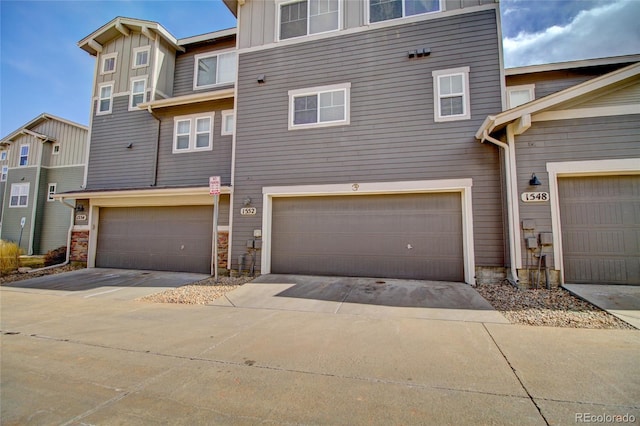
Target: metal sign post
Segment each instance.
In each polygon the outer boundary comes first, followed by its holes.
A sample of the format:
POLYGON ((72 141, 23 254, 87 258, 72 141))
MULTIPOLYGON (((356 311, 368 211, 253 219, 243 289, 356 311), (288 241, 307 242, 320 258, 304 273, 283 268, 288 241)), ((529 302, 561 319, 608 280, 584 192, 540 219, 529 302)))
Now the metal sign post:
POLYGON ((214 275, 214 279, 217 284, 218 280, 218 225, 219 205, 221 180, 220 176, 213 176, 209 178, 210 195, 214 195, 213 222, 212 249, 211 275, 214 275))

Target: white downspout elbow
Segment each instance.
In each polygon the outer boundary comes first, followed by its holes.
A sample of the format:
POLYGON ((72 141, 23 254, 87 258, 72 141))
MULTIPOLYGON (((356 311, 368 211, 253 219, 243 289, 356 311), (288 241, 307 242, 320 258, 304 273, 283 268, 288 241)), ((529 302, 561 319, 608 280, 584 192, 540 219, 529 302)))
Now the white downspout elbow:
POLYGON ((507 208, 509 232, 510 271, 510 275, 506 278, 511 284, 517 288, 519 281, 516 264, 516 245, 517 243, 514 230, 515 228, 513 208, 514 210, 514 201, 512 198, 512 185, 510 149, 507 144, 494 138, 488 134, 487 130, 485 130, 481 140, 482 144, 486 140, 503 149, 504 151, 505 173, 507 189, 507 208))

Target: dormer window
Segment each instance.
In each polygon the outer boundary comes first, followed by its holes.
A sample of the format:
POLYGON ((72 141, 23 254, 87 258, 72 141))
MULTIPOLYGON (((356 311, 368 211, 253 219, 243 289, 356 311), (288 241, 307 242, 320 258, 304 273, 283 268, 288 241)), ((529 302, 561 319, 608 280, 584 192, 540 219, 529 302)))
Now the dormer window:
POLYGON ((373 23, 428 13, 437 12, 441 10, 441 0, 369 0, 369 22, 373 23))
POLYGON ((103 55, 102 58, 101 74, 105 74, 114 73, 116 68, 117 53, 113 53, 111 54, 103 55))
POLYGON ((217 85, 235 82, 237 63, 237 56, 235 51, 220 53, 208 53, 197 55, 195 57, 194 84, 194 90, 213 87, 217 85))
POLYGON ((334 31, 339 29, 340 15, 340 0, 298 0, 296 1, 285 1, 280 3, 279 8, 279 38, 280 40, 327 32, 334 31))

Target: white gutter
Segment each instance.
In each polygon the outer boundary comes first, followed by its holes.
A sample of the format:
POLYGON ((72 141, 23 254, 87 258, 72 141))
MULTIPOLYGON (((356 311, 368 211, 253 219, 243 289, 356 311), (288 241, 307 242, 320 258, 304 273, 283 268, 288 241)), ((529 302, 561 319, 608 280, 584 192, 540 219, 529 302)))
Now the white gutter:
POLYGON ((519 280, 517 272, 517 265, 516 261, 517 257, 516 248, 517 243, 515 233, 516 225, 514 219, 515 215, 514 211, 515 207, 512 192, 512 164, 511 151, 508 145, 494 138, 488 134, 487 130, 484 130, 480 143, 484 143, 485 140, 491 142, 504 150, 505 174, 507 189, 507 211, 508 217, 509 239, 510 267, 510 277, 506 278, 513 286, 518 287, 519 280))

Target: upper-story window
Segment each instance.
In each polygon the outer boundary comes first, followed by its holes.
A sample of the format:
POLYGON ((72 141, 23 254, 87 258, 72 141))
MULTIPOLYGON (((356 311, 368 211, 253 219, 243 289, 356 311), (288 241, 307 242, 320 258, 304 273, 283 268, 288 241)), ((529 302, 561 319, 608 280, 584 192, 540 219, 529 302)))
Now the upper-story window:
POLYGON ((28 206, 29 191, 30 189, 30 183, 15 183, 11 185, 10 207, 24 207, 28 206))
POLYGON ((469 67, 461 67, 461 68, 433 71, 432 73, 434 88, 434 100, 435 122, 451 121, 465 119, 470 119, 469 74, 469 67))
POLYGON ((233 135, 235 123, 234 122, 234 110, 223 110, 222 113, 222 118, 221 135, 233 135))
POLYGON ((19 166, 24 166, 28 165, 29 149, 29 145, 21 145, 20 149, 19 166))
POLYGON ((7 152, 8 151, 4 150, 0 152, 0 161, 6 161, 7 159, 7 152))
POLYGON ((321 127, 350 124, 350 83, 336 85, 294 90, 288 92, 289 96, 289 130, 293 129, 313 127, 321 127))
POLYGON ((338 30, 340 26, 340 0, 302 0, 284 1, 279 4, 279 40, 338 30))
POLYGON ((369 22, 373 23, 415 15, 437 12, 441 10, 440 0, 369 0, 369 22))
POLYGON ((235 82, 237 63, 237 55, 235 51, 220 53, 208 53, 200 54, 195 56, 194 82, 194 90, 212 87, 222 84, 235 82))
POLYGON ((55 143, 52 148, 52 153, 53 155, 57 155, 59 154, 61 149, 61 145, 59 143, 55 143))
POLYGON ((144 46, 142 47, 138 47, 133 50, 133 63, 132 68, 134 69, 149 66, 149 60, 150 46, 144 46))
POLYGON ((514 108, 534 100, 535 96, 534 94, 535 88, 535 84, 529 84, 523 85, 513 86, 507 87, 507 108, 514 108))
POLYGON ((99 86, 99 91, 98 108, 96 114, 106 114, 111 113, 112 109, 113 87, 113 83, 107 83, 99 86))
POLYGON ((53 197, 56 193, 57 184, 55 183, 49 183, 47 187, 48 188, 47 193, 47 201, 50 202, 55 201, 53 197))
POLYGON ((137 105, 145 101, 146 87, 146 77, 142 78, 135 78, 131 80, 131 88, 130 101, 129 110, 136 110, 137 105))
POLYGON ((202 151, 212 150, 214 118, 214 113, 175 117, 174 120, 175 125, 174 134, 173 153, 202 151))
POLYGON ((102 56, 102 62, 100 70, 100 74, 105 74, 114 73, 116 69, 117 53, 107 54, 102 56))
POLYGON ((2 166, 0 174, 0 180, 1 182, 5 182, 7 180, 8 170, 8 166, 4 165, 5 166, 2 166))

